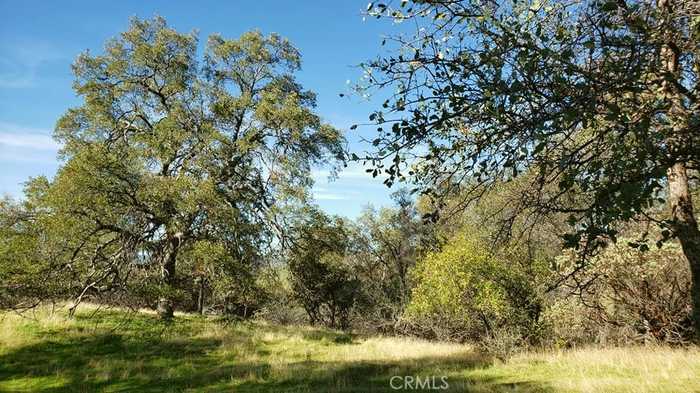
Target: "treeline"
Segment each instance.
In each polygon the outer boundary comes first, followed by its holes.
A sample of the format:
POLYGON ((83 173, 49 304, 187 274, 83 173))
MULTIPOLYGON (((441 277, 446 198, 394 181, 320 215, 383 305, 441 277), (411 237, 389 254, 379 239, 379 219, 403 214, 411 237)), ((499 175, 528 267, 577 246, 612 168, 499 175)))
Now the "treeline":
POLYGON ((444 340, 477 342, 486 350, 505 356, 516 349, 534 346, 568 346, 593 343, 608 344, 647 342, 682 344, 691 338, 690 274, 679 246, 672 243, 642 251, 633 242, 647 227, 639 223, 621 229, 621 238, 584 262, 574 252, 562 248, 560 233, 567 224, 561 216, 528 224, 527 219, 508 223, 507 234, 503 219, 522 185, 515 182, 504 184, 467 210, 432 223, 423 217, 434 209, 426 198, 415 198, 405 189, 393 194, 394 206, 375 209, 368 206, 356 220, 328 215, 312 204, 284 212, 287 231, 265 252, 251 249, 245 258, 234 255, 222 244, 203 239, 183 247, 179 255, 177 273, 165 291, 158 261, 134 254, 126 271, 115 271, 107 282, 85 286, 95 275, 87 261, 69 260, 42 225, 42 212, 34 210, 29 201, 19 204, 6 199, 2 206, 2 306, 8 308, 31 307, 43 301, 84 300, 133 308, 157 308, 159 299, 167 295, 175 309, 236 318, 256 318, 283 324, 312 324, 372 334, 404 334, 444 340))
MULTIPOLYGON (((264 317, 280 322, 310 322, 338 328, 388 334, 407 334, 436 339, 475 342, 492 352, 505 356, 512 351, 531 346, 564 347, 586 344, 660 343, 683 344, 692 338, 690 291, 691 277, 681 249, 677 244, 669 243, 641 251, 635 241, 651 227, 645 222, 620 227, 620 238, 584 260, 575 251, 563 248, 561 234, 568 224, 564 215, 540 218, 534 223, 524 218, 514 221, 504 221, 523 187, 522 181, 502 184, 470 208, 435 222, 426 222, 423 217, 434 210, 426 198, 410 199, 407 192, 395 194, 396 206, 378 210, 368 209, 355 221, 329 217, 313 209, 296 234, 298 240, 287 255, 286 263, 274 269, 281 280, 285 301, 261 306, 264 317)), ((651 208, 647 213, 653 215, 663 213, 651 208)))

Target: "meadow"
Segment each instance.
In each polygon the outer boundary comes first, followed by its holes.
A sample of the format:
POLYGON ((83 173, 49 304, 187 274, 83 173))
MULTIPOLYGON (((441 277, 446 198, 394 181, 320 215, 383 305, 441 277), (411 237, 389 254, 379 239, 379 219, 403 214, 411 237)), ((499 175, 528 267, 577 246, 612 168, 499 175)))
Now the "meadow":
POLYGON ((278 326, 263 322, 243 322, 179 313, 173 322, 166 324, 150 313, 102 309, 89 305, 81 308, 72 319, 65 308, 43 308, 20 315, 9 313, 0 314, 0 392, 376 392, 409 391, 416 386, 409 377, 434 378, 423 390, 457 392, 700 392, 700 350, 693 348, 678 349, 655 346, 599 349, 589 348, 519 354, 504 362, 481 353, 469 345, 433 342, 403 337, 356 336, 338 331, 302 326, 278 326))

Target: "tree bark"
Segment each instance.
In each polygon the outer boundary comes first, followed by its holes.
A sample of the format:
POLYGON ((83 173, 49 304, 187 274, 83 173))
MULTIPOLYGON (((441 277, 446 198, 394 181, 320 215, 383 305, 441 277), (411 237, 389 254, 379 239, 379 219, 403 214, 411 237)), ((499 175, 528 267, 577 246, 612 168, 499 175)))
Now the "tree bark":
MULTIPOLYGON (((668 201, 671 212, 671 223, 674 234, 678 239, 691 270, 691 295, 693 332, 695 340, 700 340, 700 231, 694 215, 694 210, 689 188, 686 164, 683 159, 675 158, 675 162, 667 171, 669 195, 668 201)), ((670 43, 672 39, 669 33, 675 28, 672 21, 672 15, 674 0, 658 0, 657 5, 664 14, 665 26, 667 32, 666 43, 661 47, 660 54, 664 71, 677 78, 679 77, 679 61, 678 54, 673 49, 670 43)), ((682 101, 675 86, 665 79, 662 86, 666 96, 670 101, 670 108, 667 114, 672 118, 676 116, 682 116, 683 110, 682 101)), ((672 155, 677 151, 685 150, 685 138, 681 135, 673 135, 666 140, 672 155)), ((696 130, 684 130, 690 134, 696 130)))
POLYGON ((700 340, 700 230, 694 215, 694 210, 688 183, 688 177, 685 163, 680 162, 673 165, 668 171, 669 205, 671 213, 672 228, 681 245, 684 254, 689 264, 691 273, 691 294, 693 329, 696 340, 700 340))
POLYGON ((165 256, 162 268, 162 283, 165 289, 166 293, 160 297, 158 301, 157 312, 161 319, 166 320, 172 319, 174 314, 174 306, 171 292, 174 288, 175 281, 176 263, 177 256, 179 249, 180 241, 179 237, 175 236, 173 237, 169 237, 168 244, 168 249, 165 256))
POLYGON ((205 281, 203 277, 200 277, 199 280, 198 297, 197 306, 197 310, 200 315, 204 314, 203 313, 204 297, 204 291, 205 281))

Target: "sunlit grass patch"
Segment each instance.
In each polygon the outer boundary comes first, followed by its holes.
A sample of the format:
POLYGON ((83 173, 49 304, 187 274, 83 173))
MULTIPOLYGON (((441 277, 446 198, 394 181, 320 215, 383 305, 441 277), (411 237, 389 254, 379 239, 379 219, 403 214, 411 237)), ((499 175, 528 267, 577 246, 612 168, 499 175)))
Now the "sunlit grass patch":
POLYGON ((389 384, 392 377, 446 377, 451 391, 500 392, 600 392, 677 392, 700 391, 700 354, 697 349, 674 349, 659 347, 592 349, 520 354, 504 363, 482 355, 471 346, 427 341, 403 337, 367 337, 306 326, 281 326, 260 322, 233 322, 194 315, 180 315, 171 323, 163 323, 150 313, 100 309, 89 305, 69 319, 66 309, 39 309, 22 317, 12 313, 4 313, 0 322, 0 391, 92 392, 96 391, 273 392, 370 392, 395 391, 389 384))

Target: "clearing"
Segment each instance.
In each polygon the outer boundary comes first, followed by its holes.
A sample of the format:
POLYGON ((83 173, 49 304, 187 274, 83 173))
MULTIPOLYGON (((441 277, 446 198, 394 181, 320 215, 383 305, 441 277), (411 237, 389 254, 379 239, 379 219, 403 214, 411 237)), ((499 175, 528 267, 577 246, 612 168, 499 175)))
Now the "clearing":
POLYGON ((700 350, 696 348, 638 347, 603 349, 583 349, 518 355, 505 363, 480 354, 468 345, 432 342, 402 337, 361 337, 319 328, 277 326, 261 322, 226 322, 219 319, 180 314, 173 323, 163 324, 152 314, 99 309, 89 305, 81 308, 73 319, 68 318, 66 309, 41 308, 22 317, 12 313, 0 314, 0 391, 13 392, 388 392, 425 390, 455 392, 700 392, 700 350))

